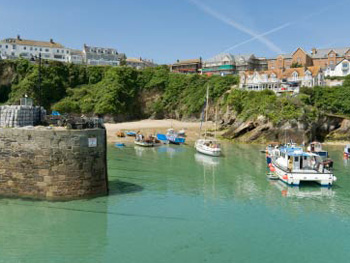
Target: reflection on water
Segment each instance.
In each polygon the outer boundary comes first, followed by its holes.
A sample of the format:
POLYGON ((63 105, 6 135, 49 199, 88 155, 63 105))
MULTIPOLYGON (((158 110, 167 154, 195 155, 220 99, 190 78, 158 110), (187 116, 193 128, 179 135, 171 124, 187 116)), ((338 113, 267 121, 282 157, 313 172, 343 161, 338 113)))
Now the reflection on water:
POLYGON ((214 167, 220 164, 220 158, 218 157, 213 157, 205 155, 199 153, 195 153, 195 158, 196 162, 206 167, 214 167))
POLYGON ((281 182, 267 180, 265 173, 266 169, 265 155, 260 153, 261 146, 226 144, 224 148, 224 157, 217 158, 196 154, 194 147, 166 145, 154 148, 126 147, 122 150, 114 147, 109 148, 108 157, 110 188, 110 196, 88 200, 59 203, 37 202, 4 199, 0 200, 0 262, 135 262, 150 263, 165 262, 169 263, 186 262, 295 262, 297 258, 303 262, 347 262, 350 257, 348 246, 350 231, 350 167, 342 159, 342 147, 328 147, 335 164, 335 174, 338 179, 333 188, 323 188, 312 185, 289 187, 281 182), (279 246, 271 252, 272 243, 279 246))
POLYGON ((145 147, 137 146, 138 145, 134 146, 135 152, 137 156, 141 157, 145 154, 149 153, 150 152, 154 152, 155 150, 155 148, 153 147, 145 147))
POLYGON ((318 197, 334 197, 335 193, 331 187, 321 187, 315 183, 316 184, 311 184, 307 186, 303 185, 304 186, 289 186, 287 185, 283 182, 279 180, 275 180, 271 181, 270 179, 269 184, 275 187, 281 192, 281 196, 286 197, 293 197, 304 198, 313 197, 311 198, 318 197))

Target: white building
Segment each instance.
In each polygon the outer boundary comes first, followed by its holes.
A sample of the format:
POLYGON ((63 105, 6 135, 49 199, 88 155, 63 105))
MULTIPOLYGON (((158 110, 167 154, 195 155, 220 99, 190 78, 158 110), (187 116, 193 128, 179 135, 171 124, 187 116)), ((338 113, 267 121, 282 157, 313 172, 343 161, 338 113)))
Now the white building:
POLYGON ((112 48, 95 47, 84 44, 83 52, 85 60, 85 63, 89 65, 101 65, 118 66, 120 63, 120 61, 117 50, 112 48))
POLYGON ((21 57, 27 59, 31 59, 39 56, 40 52, 43 59, 58 61, 63 62, 69 62, 70 50, 62 45, 53 41, 53 39, 47 42, 43 41, 28 40, 22 39, 18 34, 17 38, 8 38, 0 41, 0 55, 2 59, 12 59, 21 57))
POLYGON ((320 68, 321 67, 310 67, 302 68, 293 68, 287 69, 283 71, 279 70, 257 71, 248 71, 240 73, 240 88, 252 91, 271 90, 277 93, 289 92, 298 93, 301 86, 303 87, 325 86, 324 74, 320 68))
POLYGON ((348 59, 343 59, 343 60, 339 62, 334 66, 328 66, 325 71, 325 76, 332 77, 342 77, 346 76, 350 74, 350 63, 348 59))
POLYGON ((68 62, 75 64, 83 64, 85 63, 85 59, 84 54, 83 52, 79 50, 71 49, 70 51, 70 55, 68 59, 69 59, 68 62))
POLYGON ((251 71, 241 72, 240 75, 240 88, 245 90, 254 91, 271 90, 275 92, 279 92, 281 90, 281 86, 282 80, 278 77, 280 77, 277 72, 270 70, 268 71, 251 71))
POLYGON ((137 69, 143 69, 149 67, 154 67, 157 65, 151 60, 150 60, 139 58, 128 58, 124 61, 126 61, 126 65, 137 69))

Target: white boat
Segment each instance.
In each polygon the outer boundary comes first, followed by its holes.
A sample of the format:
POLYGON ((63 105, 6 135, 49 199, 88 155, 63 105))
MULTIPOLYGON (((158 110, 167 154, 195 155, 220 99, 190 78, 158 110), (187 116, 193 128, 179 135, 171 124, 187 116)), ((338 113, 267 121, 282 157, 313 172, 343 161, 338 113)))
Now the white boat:
MULTIPOLYGON (((220 144, 218 143, 216 139, 211 139, 207 138, 207 128, 205 131, 205 135, 204 139, 201 138, 197 140, 195 144, 195 148, 199 153, 204 154, 210 156, 217 157, 221 156, 222 153, 220 144)), ((208 116, 209 96, 209 87, 207 87, 206 106, 205 113, 206 111, 206 117, 205 121, 207 122, 208 116)), ((215 130, 215 138, 216 136, 216 128, 215 130)), ((201 135, 201 130, 200 133, 201 135)))
POLYGON ((196 150, 200 153, 210 156, 217 157, 221 156, 221 149, 220 145, 217 141, 208 139, 200 139, 196 141, 195 146, 196 150))
POLYGON ((337 179, 329 168, 326 167, 322 158, 318 154, 304 152, 301 147, 281 147, 273 150, 271 156, 271 160, 270 171, 276 174, 279 178, 282 181, 289 185, 297 186, 303 181, 313 181, 318 183, 323 186, 331 186, 337 179))
POLYGON ((136 145, 144 147, 153 147, 154 145, 154 141, 151 139, 146 140, 144 136, 141 134, 136 134, 135 140, 134 143, 136 145))
POLYGON ((135 140, 134 143, 136 145, 144 147, 152 147, 154 146, 153 142, 143 141, 139 141, 135 140))

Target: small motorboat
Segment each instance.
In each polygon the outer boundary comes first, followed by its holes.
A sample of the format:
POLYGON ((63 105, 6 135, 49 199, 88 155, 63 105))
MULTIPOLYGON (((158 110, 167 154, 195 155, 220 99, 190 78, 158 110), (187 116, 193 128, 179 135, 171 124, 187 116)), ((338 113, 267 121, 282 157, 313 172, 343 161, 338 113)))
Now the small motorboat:
POLYGON ((138 133, 135 138, 135 139, 134 143, 139 146, 146 147, 152 147, 161 146, 162 144, 163 143, 159 140, 153 135, 148 136, 148 138, 146 138, 141 134, 138 133))
POLYGON ((162 141, 158 139, 157 138, 156 136, 152 135, 150 135, 147 140, 150 141, 152 141, 154 147, 157 147, 163 145, 162 141))
POLYGON ((125 132, 126 135, 130 137, 136 137, 136 135, 137 133, 133 131, 129 131, 125 132))
POLYGON ((186 139, 185 138, 178 135, 173 129, 169 129, 167 133, 168 134, 157 134, 157 136, 156 136, 159 141, 161 141, 166 144, 169 143, 177 145, 184 144, 186 139))
POLYGON ((270 167, 270 172, 274 173, 280 180, 289 185, 295 186, 305 181, 316 182, 323 186, 331 186, 337 179, 330 168, 326 166, 322 157, 314 153, 308 152, 304 152, 303 147, 290 146, 285 146, 273 149, 269 154, 271 162, 268 166, 270 167))
POLYGON ((140 141, 136 140, 134 141, 135 145, 145 147, 152 147, 154 146, 152 141, 147 141, 149 140, 140 141))
POLYGON ((186 143, 185 142, 185 138, 181 136, 176 132, 175 131, 175 130, 171 128, 172 129, 168 129, 166 136, 166 137, 169 142, 170 143, 178 145, 186 143))

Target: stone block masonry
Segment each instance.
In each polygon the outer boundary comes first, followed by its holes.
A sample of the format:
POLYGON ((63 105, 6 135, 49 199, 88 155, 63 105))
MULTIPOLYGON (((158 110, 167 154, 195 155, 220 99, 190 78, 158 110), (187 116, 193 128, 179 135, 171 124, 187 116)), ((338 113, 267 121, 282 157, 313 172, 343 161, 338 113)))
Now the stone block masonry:
POLYGON ((68 130, 61 128, 49 129, 45 127, 36 127, 31 129, 17 128, 0 128, 0 196, 55 200, 68 200, 108 194, 108 186, 106 152, 106 131, 102 129, 74 130, 68 130))
POLYGON ((33 126, 40 122, 40 118, 42 122, 44 116, 46 115, 46 111, 42 107, 36 106, 31 106, 22 105, 18 106, 0 106, 0 127, 16 127, 33 126))

